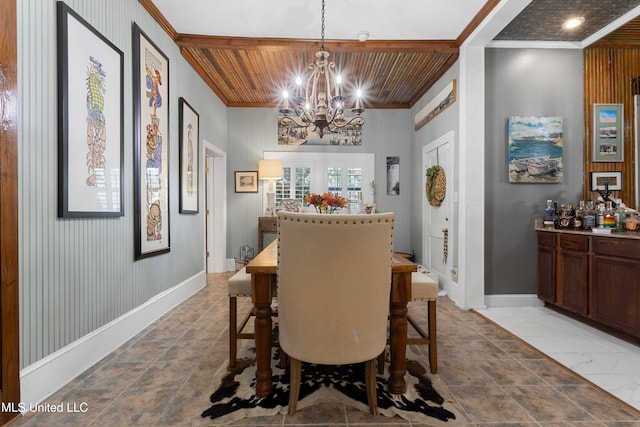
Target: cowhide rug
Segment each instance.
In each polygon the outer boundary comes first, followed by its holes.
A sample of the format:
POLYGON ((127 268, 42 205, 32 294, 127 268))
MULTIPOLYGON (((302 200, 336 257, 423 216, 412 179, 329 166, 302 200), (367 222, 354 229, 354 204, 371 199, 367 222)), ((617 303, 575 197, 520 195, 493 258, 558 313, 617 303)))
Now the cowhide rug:
MULTIPOLYGON (((270 416, 287 413, 289 394, 289 371, 280 367, 278 349, 273 351, 273 394, 264 398, 255 398, 255 357, 254 348, 246 347, 240 351, 235 370, 229 372, 226 361, 216 373, 214 384, 219 384, 210 398, 212 405, 202 413, 202 417, 209 417, 222 424, 230 423, 247 417, 270 416)), ((445 389, 437 376, 431 376, 419 361, 425 357, 411 353, 411 347, 407 348, 407 392, 403 395, 394 395, 387 392, 388 363, 385 364, 385 374, 377 376, 378 415, 389 417, 397 416, 416 423, 435 426, 452 426, 465 424, 464 417, 456 411, 451 401, 444 398, 442 394, 445 389)), ((369 411, 364 380, 364 363, 360 364, 336 366, 317 365, 302 363, 302 379, 297 411, 321 402, 337 402, 346 404, 368 413, 369 411)))

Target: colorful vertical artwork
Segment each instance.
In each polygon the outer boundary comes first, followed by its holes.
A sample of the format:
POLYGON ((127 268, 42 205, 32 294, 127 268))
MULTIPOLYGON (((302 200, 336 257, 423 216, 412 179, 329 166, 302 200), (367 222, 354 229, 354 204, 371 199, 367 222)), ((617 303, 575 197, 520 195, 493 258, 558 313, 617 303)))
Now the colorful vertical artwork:
POLYGON ((124 56, 120 50, 79 16, 65 3, 57 2, 58 43, 58 217, 117 217, 123 215, 123 154, 124 56))
POLYGON ((105 186, 104 170, 106 165, 105 153, 106 149, 106 121, 104 112, 106 89, 106 72, 103 70, 101 62, 90 55, 87 70, 87 144, 88 148, 87 157, 87 164, 88 176, 85 183, 89 186, 105 186))
POLYGON ((557 183, 562 182, 563 176, 563 118, 558 116, 510 116, 508 120, 508 170, 510 183, 557 183))
POLYGON ((142 258, 170 251, 169 236, 168 141, 169 130, 168 117, 168 84, 169 64, 168 59, 146 36, 138 26, 134 24, 134 98, 136 139, 135 162, 135 187, 136 207, 135 211, 136 259, 142 258))

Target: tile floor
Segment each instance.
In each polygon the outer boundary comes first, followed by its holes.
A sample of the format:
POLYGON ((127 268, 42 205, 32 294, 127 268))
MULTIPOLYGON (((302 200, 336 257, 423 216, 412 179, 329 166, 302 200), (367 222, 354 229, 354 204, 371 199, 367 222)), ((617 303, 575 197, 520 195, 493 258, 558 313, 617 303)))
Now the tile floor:
MULTIPOLYGON (((228 302, 226 294, 226 280, 230 274, 209 275, 208 286, 164 316, 46 400, 50 405, 73 404, 86 408, 86 412, 28 413, 11 426, 215 426, 215 420, 200 418, 201 412, 209 406, 209 396, 215 387, 211 376, 227 359, 227 340, 228 302)), ((441 297, 438 303, 438 374, 447 389, 442 392, 455 404, 469 426, 640 426, 640 412, 581 378, 478 314, 458 309, 447 297, 441 297)), ((264 426, 306 425, 311 426, 411 426, 400 418, 375 417, 332 402, 298 411, 293 417, 282 415, 267 418, 242 420, 235 425, 264 426)), ((411 306, 411 312, 426 320, 426 305, 411 306)))
POLYGON ((543 307, 528 307, 524 308, 493 308, 477 311, 493 321, 578 374, 636 408, 640 410, 640 347, 621 340, 554 311, 543 307))

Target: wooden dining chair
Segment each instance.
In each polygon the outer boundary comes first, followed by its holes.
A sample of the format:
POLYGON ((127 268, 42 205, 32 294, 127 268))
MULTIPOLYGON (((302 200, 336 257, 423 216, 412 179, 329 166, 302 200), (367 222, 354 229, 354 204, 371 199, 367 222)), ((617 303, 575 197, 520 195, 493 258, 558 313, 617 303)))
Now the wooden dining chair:
POLYGON ((377 414, 376 377, 375 360, 384 350, 387 338, 387 319, 389 312, 394 213, 362 215, 328 215, 280 211, 278 215, 278 263, 279 339, 280 347, 290 358, 290 393, 288 413, 293 414, 296 409, 300 388, 302 362, 329 365, 339 365, 366 362, 366 385, 369 408, 372 414, 377 414))
MULTIPOLYGON (((427 314, 426 318, 427 330, 425 331, 420 322, 410 311, 407 314, 408 325, 412 326, 418 337, 408 335, 406 345, 426 345, 428 348, 428 355, 430 371, 433 375, 437 374, 437 331, 436 324, 437 302, 439 290, 439 284, 437 278, 437 274, 427 274, 423 272, 411 272, 411 302, 424 303, 426 302, 427 314)), ((382 374, 384 371, 384 364, 386 360, 386 353, 382 353, 378 360, 378 373, 382 374)), ((390 344, 390 338, 386 343, 390 344)))

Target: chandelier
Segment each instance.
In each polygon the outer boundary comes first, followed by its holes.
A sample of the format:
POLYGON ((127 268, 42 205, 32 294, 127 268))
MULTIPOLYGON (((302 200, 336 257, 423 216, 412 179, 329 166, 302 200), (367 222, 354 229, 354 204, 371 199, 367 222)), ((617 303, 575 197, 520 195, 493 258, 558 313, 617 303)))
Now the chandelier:
POLYGON ((361 99, 362 94, 361 89, 357 89, 355 108, 350 109, 354 116, 345 116, 344 108, 346 99, 343 95, 341 89, 342 80, 340 75, 335 73, 335 63, 328 59, 330 55, 325 49, 324 42, 325 20, 325 1, 322 0, 321 19, 321 50, 315 53, 315 62, 308 65, 312 72, 306 84, 304 96, 302 96, 302 79, 298 76, 296 80, 297 89, 295 94, 289 101, 289 95, 287 91, 282 92, 285 102, 284 108, 279 110, 282 116, 280 124, 288 128, 304 128, 317 132, 321 139, 327 131, 333 132, 350 125, 362 125, 366 119, 360 115, 364 112, 361 99))

